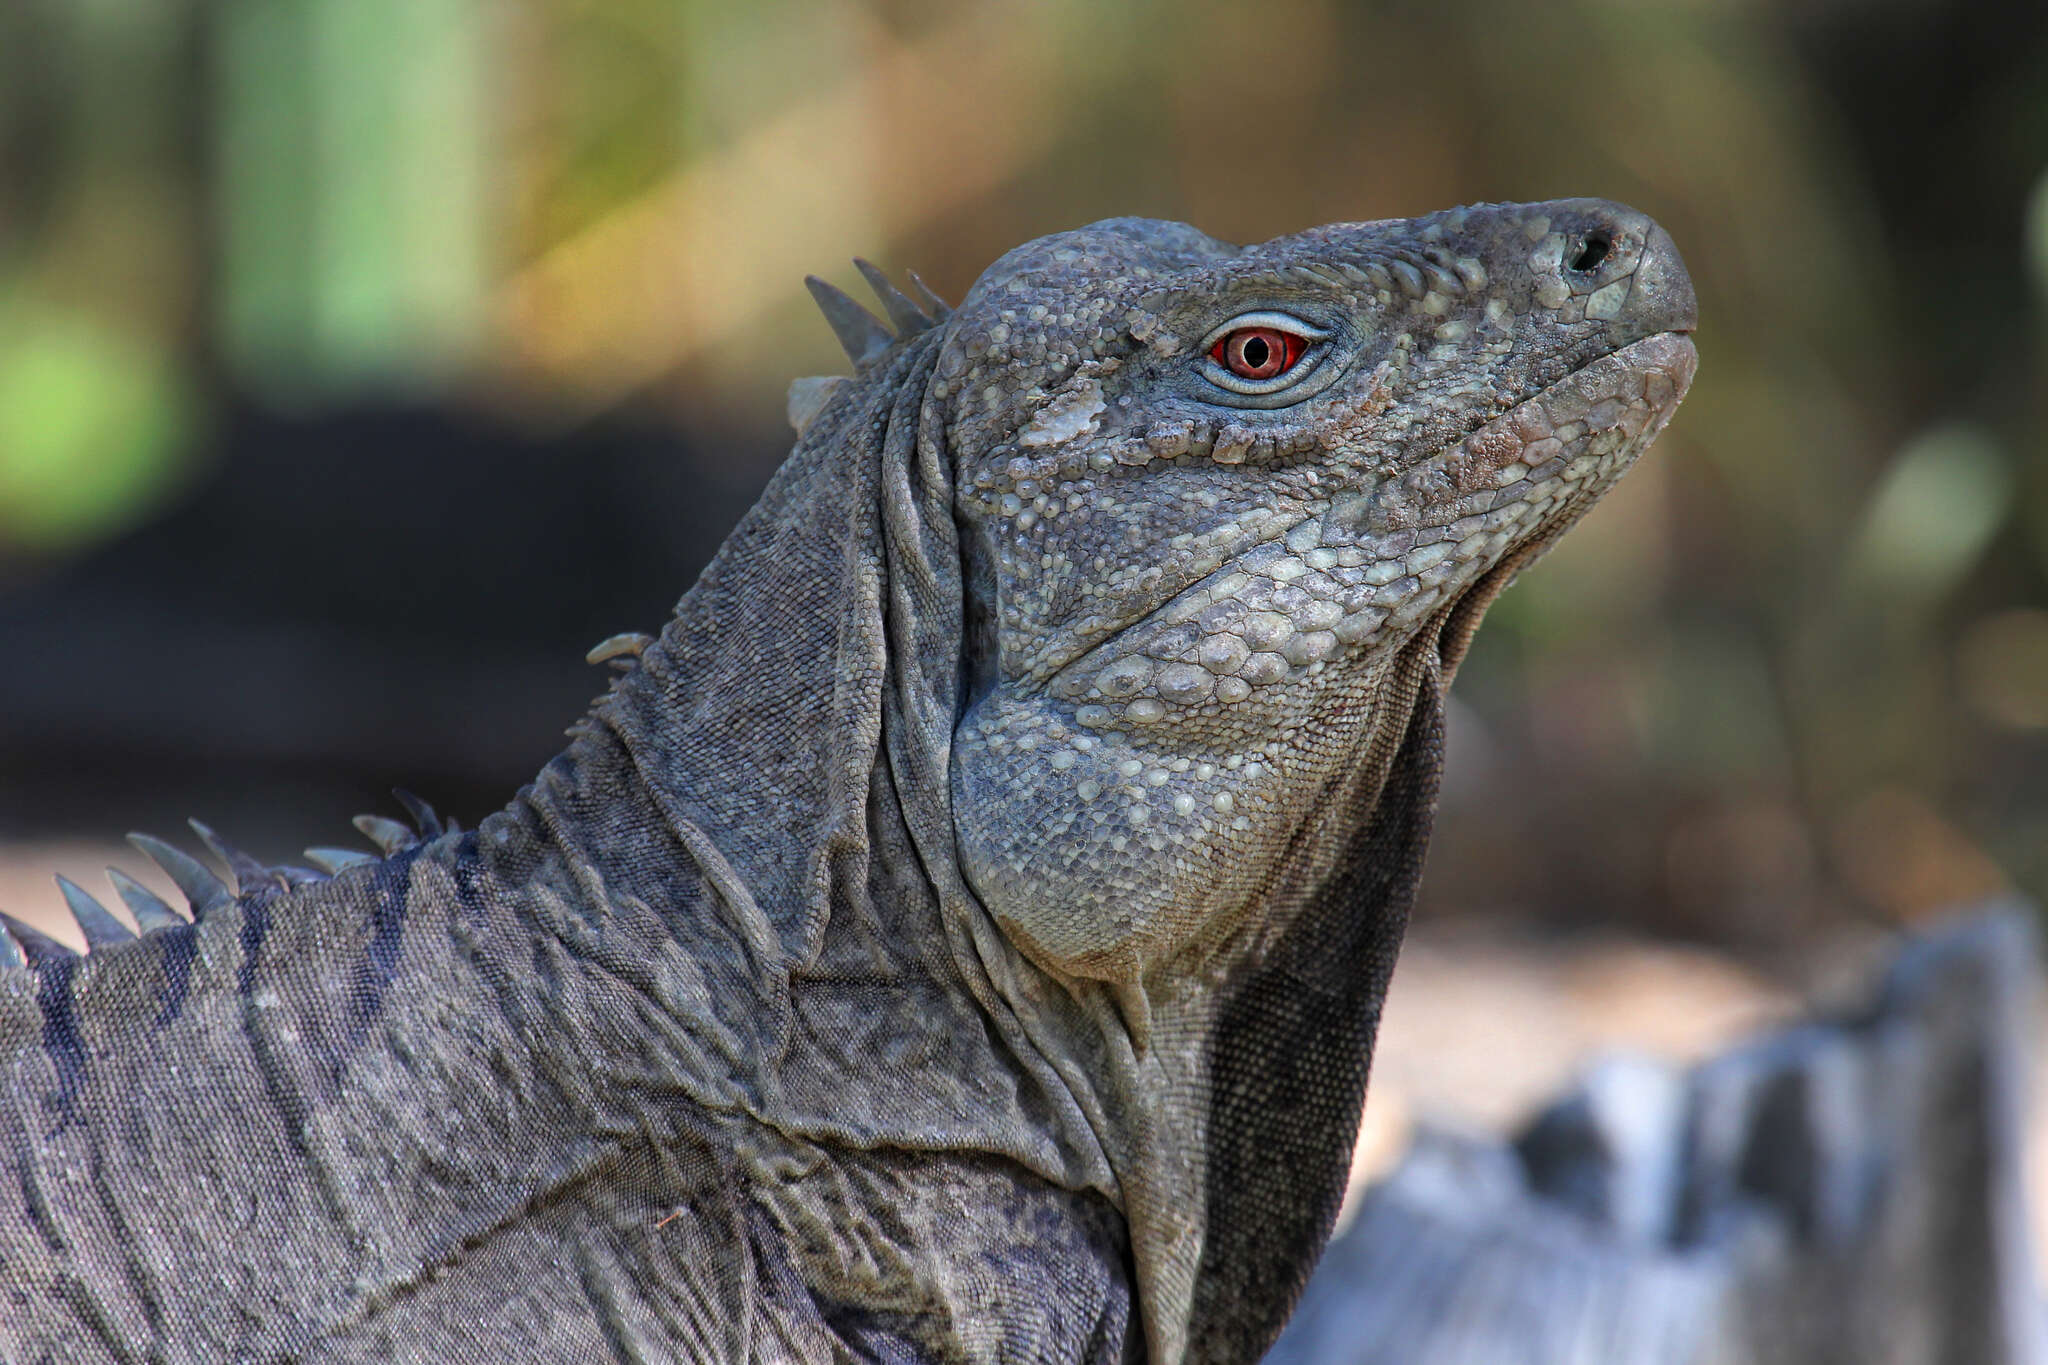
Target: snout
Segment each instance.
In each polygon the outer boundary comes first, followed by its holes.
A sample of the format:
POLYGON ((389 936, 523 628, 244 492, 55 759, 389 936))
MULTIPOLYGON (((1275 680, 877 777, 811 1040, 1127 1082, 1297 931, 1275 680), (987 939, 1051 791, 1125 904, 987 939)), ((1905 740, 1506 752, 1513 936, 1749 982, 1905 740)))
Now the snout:
POLYGON ((1695 329, 1698 309, 1691 278, 1670 235, 1647 214, 1609 200, 1569 199, 1516 207, 1528 248, 1527 264, 1537 301, 1554 306, 1578 297, 1588 318, 1606 320, 1626 340, 1695 329))

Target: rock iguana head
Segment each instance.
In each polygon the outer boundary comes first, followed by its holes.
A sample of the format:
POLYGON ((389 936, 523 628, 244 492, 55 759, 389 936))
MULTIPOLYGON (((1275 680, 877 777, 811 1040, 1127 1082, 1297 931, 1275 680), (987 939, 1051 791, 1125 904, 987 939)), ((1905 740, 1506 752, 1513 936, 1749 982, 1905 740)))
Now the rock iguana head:
POLYGON ((1668 419, 1693 374, 1694 293, 1669 236, 1644 215, 1601 200, 1464 208, 1415 220, 1333 225, 1240 249, 1177 223, 1116 219, 1029 243, 991 266, 952 318, 932 388, 953 453, 968 575, 970 658, 953 772, 960 851, 975 891, 1033 959, 1070 976, 1129 981, 1189 946, 1221 940, 1265 886, 1311 806, 1378 738, 1373 699, 1405 645, 1478 585, 1516 570, 1619 477, 1668 419))

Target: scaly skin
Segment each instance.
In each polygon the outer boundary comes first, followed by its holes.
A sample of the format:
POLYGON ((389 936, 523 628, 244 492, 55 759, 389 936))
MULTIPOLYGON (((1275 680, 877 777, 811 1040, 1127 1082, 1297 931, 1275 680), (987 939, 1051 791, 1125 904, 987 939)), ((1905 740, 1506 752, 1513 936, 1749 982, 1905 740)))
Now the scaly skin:
POLYGON ((9 1359, 607 1359, 1254 1360, 1278 1330, 1330 1230, 1356 1128, 1375 1023, 1426 844, 1440 757, 1440 696, 1487 601, 1615 480, 1667 420, 1693 374, 1691 287, 1667 237, 1641 214, 1591 200, 1335 226, 1238 249, 1176 224, 1117 219, 1019 247, 934 326, 886 295, 898 339, 823 298, 860 363, 855 379, 801 390, 797 451, 676 612, 531 787, 481 824, 304 886, 252 870, 201 919, 70 961, 31 941, 30 965, 1 973, 0 1353, 9 1359), (1237 381, 1207 356, 1215 337, 1248 324, 1296 331, 1310 346, 1276 381, 1237 381))

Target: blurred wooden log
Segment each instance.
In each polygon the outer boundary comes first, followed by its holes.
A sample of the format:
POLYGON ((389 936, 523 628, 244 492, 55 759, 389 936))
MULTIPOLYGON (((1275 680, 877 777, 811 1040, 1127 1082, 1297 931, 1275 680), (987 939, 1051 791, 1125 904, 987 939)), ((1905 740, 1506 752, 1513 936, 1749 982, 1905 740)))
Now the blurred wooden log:
POLYGON ((2037 950, 2031 907, 2007 903, 1904 947, 1865 1009, 1776 1033, 1684 1071, 1633 1058, 1605 1062, 1510 1143, 1426 1131, 1392 1175, 1365 1196, 1354 1224, 1333 1244, 1268 1365, 2037 1365, 2048 1361, 2022 1181, 2023 1089, 2037 950))

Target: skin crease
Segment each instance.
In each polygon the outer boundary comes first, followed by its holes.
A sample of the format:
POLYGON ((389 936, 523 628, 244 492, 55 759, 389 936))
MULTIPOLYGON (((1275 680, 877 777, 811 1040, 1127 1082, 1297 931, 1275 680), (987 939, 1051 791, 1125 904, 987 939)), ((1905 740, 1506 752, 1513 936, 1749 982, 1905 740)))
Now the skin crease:
POLYGON ((1568 200, 1321 228, 1241 248, 1175 223, 1117 219, 1034 241, 995 261, 955 311, 882 294, 898 334, 814 285, 858 372, 792 391, 797 446, 655 640, 607 644, 622 671, 537 778, 470 832, 375 827, 388 855, 323 877, 226 856, 238 888, 159 848, 202 915, 72 959, 45 939, 1 938, 0 1024, 0 1357, 30 1359, 1252 1361, 1272 1342, 1327 1239, 1344 1187, 1381 1004, 1424 857, 1441 761, 1441 696, 1488 601, 1614 482, 1666 423, 1694 373, 1692 288, 1669 238, 1643 214, 1599 200, 1568 200), (1300 339, 1294 364, 1250 378, 1214 358, 1248 330, 1300 339))

